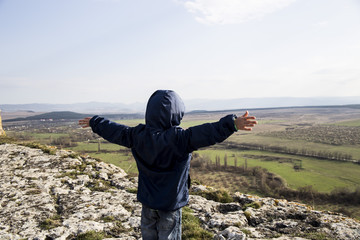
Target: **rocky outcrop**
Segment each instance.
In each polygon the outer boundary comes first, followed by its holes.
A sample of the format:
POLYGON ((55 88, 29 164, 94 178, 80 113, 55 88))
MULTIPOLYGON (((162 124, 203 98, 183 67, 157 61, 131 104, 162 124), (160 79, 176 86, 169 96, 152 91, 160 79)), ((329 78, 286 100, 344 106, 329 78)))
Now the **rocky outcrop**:
MULTIPOLYGON (((43 150, 26 147, 14 144, 2 144, 0 148, 0 239, 72 239, 89 232, 102 232, 104 237, 119 239, 141 239, 140 226, 141 205, 136 199, 137 178, 129 178, 123 170, 115 166, 87 157, 79 156, 69 151, 59 150, 54 154, 46 154, 43 150)), ((264 198, 237 193, 233 196, 236 202, 228 203, 220 203, 208 200, 200 196, 192 195, 188 208, 192 209, 192 214, 199 218, 203 228, 213 233, 215 239, 360 239, 360 224, 355 220, 333 213, 316 211, 305 205, 284 200, 264 198)), ((205 186, 194 186, 192 190, 196 192, 203 191, 211 191, 205 186)))

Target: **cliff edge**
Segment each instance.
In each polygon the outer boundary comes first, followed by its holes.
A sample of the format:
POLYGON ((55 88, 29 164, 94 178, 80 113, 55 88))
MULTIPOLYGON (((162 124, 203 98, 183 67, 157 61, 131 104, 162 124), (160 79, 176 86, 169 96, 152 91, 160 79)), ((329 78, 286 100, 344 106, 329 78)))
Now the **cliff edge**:
MULTIPOLYGON (((37 239, 41 240, 58 239, 79 239, 89 233, 98 233, 102 238, 123 239, 141 239, 140 226, 141 205, 136 199, 137 179, 128 177, 123 170, 113 165, 105 163, 89 157, 80 156, 70 151, 60 150, 54 150, 44 154, 44 150, 13 144, 1 144, 0 149, 0 239, 37 239)), ((197 195, 191 195, 188 207, 192 215, 199 219, 202 228, 211 233, 214 239, 354 239, 360 239, 360 222, 336 213, 315 211, 306 205, 279 199, 265 198, 238 193, 231 197, 236 201, 229 203, 221 203, 209 200, 197 195)), ((196 185, 191 188, 195 194, 211 191, 208 187, 196 185)))

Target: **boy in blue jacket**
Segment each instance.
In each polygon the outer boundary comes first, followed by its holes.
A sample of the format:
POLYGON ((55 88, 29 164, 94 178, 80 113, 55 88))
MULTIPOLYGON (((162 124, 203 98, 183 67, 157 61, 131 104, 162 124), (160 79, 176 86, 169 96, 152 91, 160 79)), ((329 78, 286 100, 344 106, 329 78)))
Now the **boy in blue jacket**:
POLYGON ((184 129, 179 126, 184 115, 185 107, 183 101, 173 90, 157 90, 150 98, 147 104, 145 118, 146 122, 135 127, 130 127, 110 121, 104 118, 96 116, 79 120, 79 124, 84 128, 90 126, 94 132, 110 142, 130 148, 136 161, 139 173, 137 198, 142 204, 141 226, 142 238, 146 240, 159 239, 181 239, 181 209, 189 202, 189 173, 191 154, 194 150, 221 142, 238 130, 251 131, 252 127, 256 124, 255 117, 249 116, 247 111, 243 116, 228 115, 213 123, 208 123, 184 129))

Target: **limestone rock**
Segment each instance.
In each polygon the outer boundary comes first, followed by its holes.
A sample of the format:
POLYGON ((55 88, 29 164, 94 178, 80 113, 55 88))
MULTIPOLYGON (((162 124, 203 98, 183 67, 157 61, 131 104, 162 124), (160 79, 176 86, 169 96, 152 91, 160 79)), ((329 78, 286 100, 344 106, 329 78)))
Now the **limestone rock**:
POLYGON ((0 232, 0 239, 21 239, 25 238, 34 239, 63 239, 90 231, 96 231, 108 233, 112 232, 114 237, 124 238, 124 233, 127 239, 140 239, 139 221, 141 212, 134 210, 141 208, 141 204, 136 200, 136 195, 127 192, 126 188, 137 188, 136 181, 130 181, 123 170, 112 165, 97 161, 91 158, 71 157, 71 152, 62 150, 53 155, 44 154, 41 150, 10 144, 0 145, 0 232), (121 183, 121 189, 115 183, 121 183))
MULTIPOLYGON (((103 233, 109 239, 121 239, 126 240, 141 239, 140 226, 141 205, 136 199, 136 194, 131 193, 137 186, 137 178, 128 178, 123 170, 113 165, 98 161, 89 157, 76 156, 72 151, 58 150, 55 155, 46 154, 41 150, 13 144, 2 144, 0 148, 0 240, 36 239, 41 240, 49 239, 66 240, 91 231, 97 231, 103 233)), ((360 239, 360 222, 336 213, 315 211, 306 205, 281 199, 263 198, 239 193, 235 193, 233 197, 236 201, 232 203, 220 203, 208 200, 200 196, 191 195, 188 207, 192 209, 192 214, 199 218, 203 228, 213 233, 215 239, 248 239, 292 239, 296 240, 307 239, 360 239)), ((193 192, 210 191, 208 187, 197 185, 193 187, 193 192)))

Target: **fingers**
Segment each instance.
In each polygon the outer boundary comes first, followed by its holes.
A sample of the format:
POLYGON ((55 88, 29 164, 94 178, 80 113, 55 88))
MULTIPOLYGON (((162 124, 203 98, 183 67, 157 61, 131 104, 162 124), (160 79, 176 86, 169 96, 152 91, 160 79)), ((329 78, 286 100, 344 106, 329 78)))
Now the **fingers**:
POLYGON ((90 126, 90 119, 92 118, 88 117, 83 119, 82 119, 78 121, 78 124, 83 128, 85 128, 90 126))
POLYGON ((244 114, 240 117, 247 119, 245 120, 250 119, 256 119, 256 117, 254 116, 248 116, 249 114, 248 110, 247 112, 246 110, 245 114, 244 114))
POLYGON ((252 127, 254 127, 256 123, 244 123, 242 127, 241 126, 240 130, 251 131, 252 129, 252 127))
POLYGON ((248 117, 244 117, 247 119, 256 119, 256 117, 255 116, 252 116, 248 117))
POLYGON ((255 121, 246 121, 245 124, 250 125, 255 125, 259 122, 255 121))
POLYGON ((240 118, 236 119, 236 125, 239 130, 250 131, 252 131, 252 127, 253 127, 259 122, 255 121, 251 121, 256 119, 256 117, 254 116, 249 116, 249 112, 247 110, 240 118))

